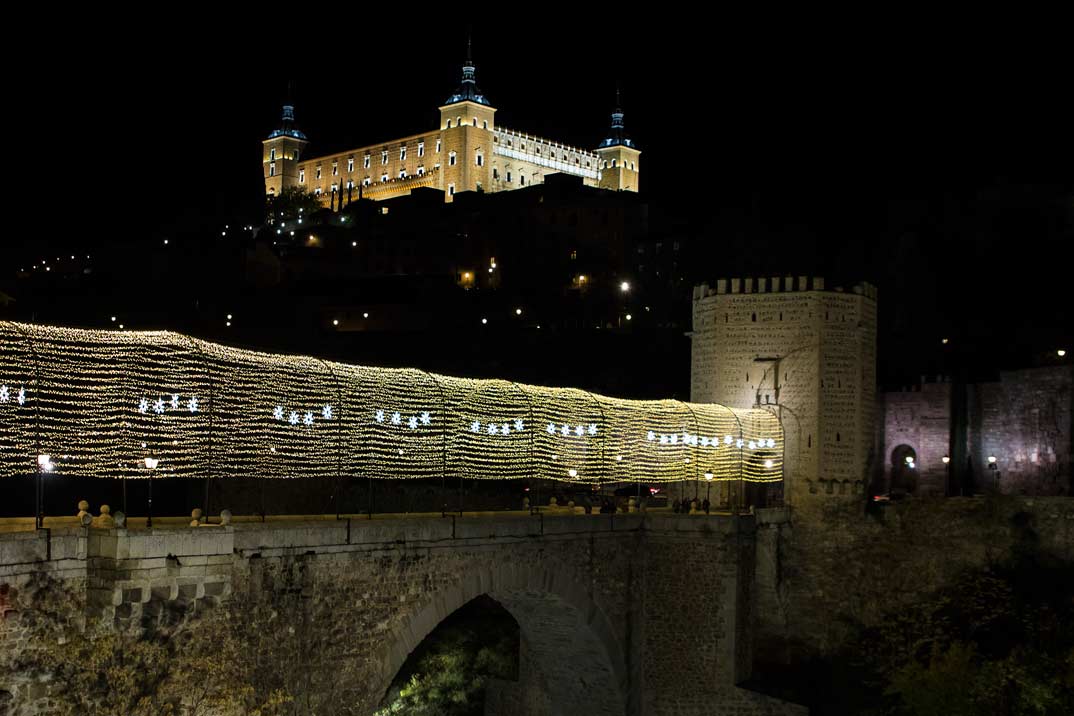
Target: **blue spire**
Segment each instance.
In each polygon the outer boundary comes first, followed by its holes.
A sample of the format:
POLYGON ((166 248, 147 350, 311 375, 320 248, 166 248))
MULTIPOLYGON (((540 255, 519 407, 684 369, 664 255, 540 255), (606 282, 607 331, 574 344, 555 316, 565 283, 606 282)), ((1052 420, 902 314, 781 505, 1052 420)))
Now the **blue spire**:
POLYGON ((294 109, 293 105, 287 104, 282 107, 281 127, 271 132, 268 138, 270 139, 283 136, 292 137, 297 139, 306 140, 306 135, 294 127, 294 109))
POLYGON ((476 84, 475 75, 475 68, 472 61, 471 52, 471 43, 468 37, 467 58, 462 68, 462 80, 458 89, 444 103, 451 104, 463 101, 470 101, 491 107, 490 101, 481 93, 476 84))
POLYGON ((624 115, 621 108, 619 89, 617 88, 616 106, 614 111, 611 115, 611 127, 609 136, 599 143, 598 148, 603 148, 617 146, 623 146, 631 148, 637 148, 634 143, 626 134, 623 121, 624 115))

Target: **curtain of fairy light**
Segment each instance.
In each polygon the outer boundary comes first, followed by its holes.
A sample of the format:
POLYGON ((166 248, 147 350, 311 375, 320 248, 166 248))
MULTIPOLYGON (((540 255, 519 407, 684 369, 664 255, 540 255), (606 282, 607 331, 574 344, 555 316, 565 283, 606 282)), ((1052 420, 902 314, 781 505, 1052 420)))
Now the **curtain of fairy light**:
POLYGON ((770 411, 666 400, 648 401, 617 399, 580 390, 436 375, 419 370, 364 367, 299 356, 273 355, 227 347, 174 333, 86 330, 0 322, 0 477, 36 471, 37 455, 48 454, 57 473, 92 477, 147 478, 146 456, 160 460, 153 477, 222 477, 308 478, 353 476, 377 479, 549 479, 580 482, 665 482, 694 479, 776 482, 783 478, 783 430, 770 411))

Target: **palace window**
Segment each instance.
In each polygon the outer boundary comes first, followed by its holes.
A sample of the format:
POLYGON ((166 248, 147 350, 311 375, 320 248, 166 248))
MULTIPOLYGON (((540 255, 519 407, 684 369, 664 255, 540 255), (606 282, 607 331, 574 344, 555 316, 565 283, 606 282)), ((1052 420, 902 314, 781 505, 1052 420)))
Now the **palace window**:
POLYGON ((487 120, 484 120, 483 123, 483 129, 488 129, 488 124, 487 120))
POLYGON ((493 177, 494 181, 499 179, 498 168, 494 167, 493 170, 493 177))
POLYGON ((296 149, 293 153, 291 158, 295 161, 298 161, 299 157, 299 150, 296 149))
POLYGON ((320 196, 323 192, 323 191, 322 187, 317 187, 314 192, 316 196, 320 196))
POLYGON ((417 168, 417 174, 422 177, 425 173, 425 169, 423 165, 419 165, 417 168))
POLYGON ((333 161, 332 168, 332 172, 333 176, 338 176, 339 172, 338 163, 338 161, 333 161))
POLYGON ((406 170, 407 169, 403 168, 399 170, 399 178, 401 179, 406 178, 407 174, 406 170))
POLYGON ((615 159, 613 159, 611 164, 612 168, 616 168, 617 164, 617 160, 615 159))
POLYGON ((455 186, 453 183, 448 185, 448 192, 450 196, 453 196, 455 192, 455 186))
POLYGON ((305 183, 305 169, 303 168, 299 170, 299 183, 305 183))
POLYGON ((525 181, 524 176, 525 175, 520 174, 519 176, 519 180, 520 186, 524 186, 525 181))
POLYGON ((369 186, 371 183, 371 178, 367 175, 363 180, 363 186, 369 186))
POLYGON ((452 128, 452 120, 448 119, 450 120, 447 120, 446 128, 452 128))
POLYGON ((436 153, 440 153, 441 149, 441 140, 437 138, 436 145, 436 153))
POLYGON ((509 184, 510 183, 512 179, 512 174, 510 170, 509 169, 506 173, 506 180, 509 184))
POLYGON ((348 173, 353 172, 354 168, 354 160, 353 156, 348 158, 347 171, 348 173))
POLYGON ((423 157, 424 155, 424 141, 419 141, 418 146, 417 152, 419 157, 423 157))
POLYGON ((406 159, 407 147, 404 145, 400 147, 400 155, 399 157, 400 161, 404 161, 406 159))
POLYGON ((381 182, 383 183, 388 181, 388 175, 389 174, 385 173, 381 175, 381 182))
POLYGON ((474 117, 473 120, 472 126, 473 126, 476 128, 478 124, 478 121, 476 117, 474 117))
POLYGON ((635 163, 633 162, 631 162, 630 167, 633 172, 635 169, 635 163))
POLYGON ((476 152, 475 161, 477 166, 483 166, 483 155, 480 150, 476 152))
POLYGON ((370 168, 371 158, 369 154, 365 154, 363 158, 363 168, 367 169, 370 168))
POLYGON ((321 180, 322 176, 322 168, 319 164, 316 168, 316 178, 321 180))
POLYGON ((456 163, 456 152, 452 150, 449 154, 449 166, 454 166, 456 163))
POLYGON ((386 150, 382 150, 382 165, 387 164, 388 162, 388 151, 386 150))
POLYGON ((275 176, 275 162, 271 162, 269 166, 269 175, 270 177, 275 176))
POLYGON ((276 150, 277 149, 274 148, 270 149, 270 161, 275 161, 276 157, 276 150))

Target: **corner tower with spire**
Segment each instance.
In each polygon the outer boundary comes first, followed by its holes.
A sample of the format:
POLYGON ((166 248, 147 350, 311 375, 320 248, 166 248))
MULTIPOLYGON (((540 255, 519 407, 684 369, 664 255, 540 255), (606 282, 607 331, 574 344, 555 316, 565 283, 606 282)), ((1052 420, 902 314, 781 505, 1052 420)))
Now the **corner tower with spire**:
POLYGON ((306 136, 294 126, 294 107, 290 103, 283 106, 280 127, 272 131, 263 142, 263 165, 267 197, 278 196, 283 189, 298 185, 299 181, 298 165, 305 147, 308 143, 306 136))
POLYGON ((599 187, 619 191, 638 191, 638 185, 640 166, 640 153, 635 144, 626 134, 623 120, 624 116, 622 109, 618 89, 616 95, 616 107, 611 116, 611 127, 608 135, 598 146, 595 151, 600 158, 601 170, 599 187))

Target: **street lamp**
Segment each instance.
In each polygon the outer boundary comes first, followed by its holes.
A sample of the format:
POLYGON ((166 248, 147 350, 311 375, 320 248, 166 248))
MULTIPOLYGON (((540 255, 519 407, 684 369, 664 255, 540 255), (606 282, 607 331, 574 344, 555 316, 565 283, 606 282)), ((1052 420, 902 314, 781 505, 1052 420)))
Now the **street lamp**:
POLYGON ((628 281, 624 281, 620 283, 620 288, 621 292, 625 293, 630 291, 631 286, 628 281))
POLYGON ((706 495, 706 503, 711 504, 710 500, 711 482, 714 477, 713 473, 709 472, 705 472, 703 477, 707 480, 706 495))
POLYGON ((149 472, 148 498, 147 529, 152 529, 152 484, 153 474, 159 463, 159 459, 147 455, 144 459, 145 466, 149 472))
POLYGON ((49 454, 38 454, 37 459, 38 469, 37 474, 35 494, 35 525, 38 529, 43 528, 43 476, 44 472, 51 471, 54 467, 49 454))
POLYGON ((997 458, 993 455, 989 455, 987 459, 989 470, 994 473, 994 488, 998 493, 998 482, 1000 475, 997 462, 997 458))

